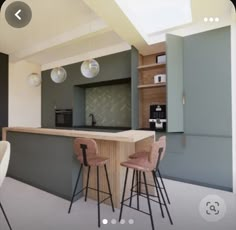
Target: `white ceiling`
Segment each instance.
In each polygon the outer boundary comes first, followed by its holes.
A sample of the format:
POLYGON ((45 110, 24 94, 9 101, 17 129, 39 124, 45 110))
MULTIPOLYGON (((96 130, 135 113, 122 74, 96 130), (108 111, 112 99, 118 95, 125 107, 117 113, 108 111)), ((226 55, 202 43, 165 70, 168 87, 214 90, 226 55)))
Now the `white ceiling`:
MULTIPOLYGON (((6 53, 10 55, 10 60, 15 62, 24 59, 42 65, 42 68, 45 69, 44 64, 49 68, 51 67, 50 62, 59 65, 55 62, 77 56, 74 61, 82 61, 86 53, 88 57, 89 52, 93 51, 92 54, 97 57, 99 52, 100 55, 105 55, 105 53, 100 50, 104 49, 106 50, 110 47, 114 46, 114 52, 117 52, 130 49, 130 46, 122 39, 100 18, 81 0, 23 0, 31 7, 33 17, 29 25, 21 29, 15 29, 8 25, 4 17, 4 12, 6 8, 13 0, 7 0, 4 4, 1 11, 0 26, 0 52, 6 53)), ((108 53, 112 52, 110 48, 108 53)))
POLYGON ((8 53, 12 53, 27 48, 40 42, 45 41, 51 38, 72 30, 81 26, 85 23, 98 18, 82 1, 78 0, 39 0, 24 0, 31 7, 33 15, 31 23, 27 26, 21 29, 15 29, 8 25, 4 17, 4 11, 6 7, 12 1, 7 0, 4 4, 2 9, 1 16, 0 24, 1 38, 0 49, 8 53))
MULTIPOLYGON (((134 45, 143 54, 147 54, 154 53, 159 44, 149 46, 113 0, 23 0, 31 7, 33 15, 31 23, 23 29, 15 29, 8 25, 4 17, 4 12, 6 8, 13 0, 6 0, 1 10, 0 25, 0 52, 9 54, 11 61, 27 60, 42 65, 42 69, 52 68, 59 65, 64 65, 84 60, 93 57, 95 58, 101 56, 130 49, 130 45, 134 45)), ((230 24, 232 8, 232 3, 228 0, 210 0, 192 0, 192 5, 193 23, 167 31, 181 36, 185 36, 191 34, 224 26, 230 24), (220 23, 204 23, 203 17, 220 17, 220 23)), ((165 32, 156 36, 158 42, 165 41, 165 32)))

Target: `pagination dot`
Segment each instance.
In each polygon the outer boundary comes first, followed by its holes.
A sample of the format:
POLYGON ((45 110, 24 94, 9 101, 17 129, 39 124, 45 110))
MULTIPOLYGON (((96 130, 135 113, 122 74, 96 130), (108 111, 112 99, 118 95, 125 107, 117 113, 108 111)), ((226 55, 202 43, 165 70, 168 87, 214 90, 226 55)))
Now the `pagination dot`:
POLYGON ((128 223, 130 224, 134 224, 134 220, 133 219, 129 219, 128 223))
POLYGON ((120 222, 120 224, 125 224, 125 220, 123 219, 121 219, 120 222))
POLYGON ((103 219, 102 221, 104 225, 108 224, 108 220, 107 219, 103 219))
POLYGON ((117 223, 116 219, 112 219, 111 222, 111 224, 116 224, 117 223))

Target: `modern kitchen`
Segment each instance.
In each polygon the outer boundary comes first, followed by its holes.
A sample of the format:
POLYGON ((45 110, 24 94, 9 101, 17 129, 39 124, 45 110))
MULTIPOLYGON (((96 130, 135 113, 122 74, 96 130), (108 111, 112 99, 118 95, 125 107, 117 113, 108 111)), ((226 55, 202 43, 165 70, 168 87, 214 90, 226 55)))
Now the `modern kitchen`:
MULTIPOLYGON (((0 189, 1 210, 0 215, 0 228, 7 229, 88 229, 170 229, 183 229, 195 223, 197 228, 212 229, 233 228, 235 223, 232 217, 236 210, 232 205, 236 203, 235 192, 235 123, 233 118, 235 114, 234 82, 235 68, 236 27, 235 10, 230 1, 222 0, 216 8, 202 11, 203 1, 186 1, 185 16, 181 25, 176 25, 160 32, 154 32, 142 37, 142 30, 129 18, 131 5, 118 0, 98 2, 88 0, 72 1, 73 8, 63 0, 57 8, 63 14, 67 15, 69 10, 72 18, 62 24, 66 28, 52 27, 45 28, 46 35, 32 28, 43 23, 33 19, 28 25, 19 30, 12 29, 5 19, 0 19, 0 30, 5 32, 0 42, 0 111, 1 143, 10 143, 9 160, 5 179, 0 189), (219 219, 213 220, 201 212, 204 199, 220 203, 222 215, 219 219), (71 22, 80 19, 80 24, 73 28, 71 22), (15 33, 19 33, 19 44, 16 43, 15 33), (215 22, 205 19, 209 14, 215 22), (105 5, 109 6, 114 15, 111 15, 105 5), (30 40, 29 31, 36 40, 30 40), (136 158, 140 154, 149 156, 136 158), (193 215, 188 210, 194 208, 193 215), (216 221, 218 226, 211 223, 216 221)), ((49 10, 33 1, 24 1, 32 8, 32 14, 37 18, 41 9, 49 10)), ((13 3, 6 1, 1 8, 2 15, 13 3)), ((3 160, 0 153, 0 167, 3 160)), ((208 0, 206 4, 212 4, 212 0, 208 0)), ((137 3, 137 8, 144 5, 137 3)), ((53 18, 51 23, 58 21, 53 18)))

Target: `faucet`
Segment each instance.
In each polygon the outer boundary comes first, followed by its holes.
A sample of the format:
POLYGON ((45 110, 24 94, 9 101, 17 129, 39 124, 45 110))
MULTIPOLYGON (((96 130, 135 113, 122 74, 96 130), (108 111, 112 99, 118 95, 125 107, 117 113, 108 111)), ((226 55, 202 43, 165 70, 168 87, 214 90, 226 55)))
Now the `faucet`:
POLYGON ((95 117, 93 113, 91 113, 90 112, 89 117, 91 116, 92 120, 91 121, 91 126, 95 126, 96 124, 96 122, 95 117))

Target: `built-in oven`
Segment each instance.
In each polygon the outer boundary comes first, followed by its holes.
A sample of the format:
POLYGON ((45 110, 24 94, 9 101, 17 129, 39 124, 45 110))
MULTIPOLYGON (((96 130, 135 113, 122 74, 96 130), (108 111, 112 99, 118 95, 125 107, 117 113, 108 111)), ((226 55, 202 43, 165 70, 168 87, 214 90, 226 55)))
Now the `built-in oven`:
POLYGON ((72 119, 73 121, 72 109, 56 109, 55 112, 55 126, 58 127, 72 127, 72 122, 73 124, 72 119))

